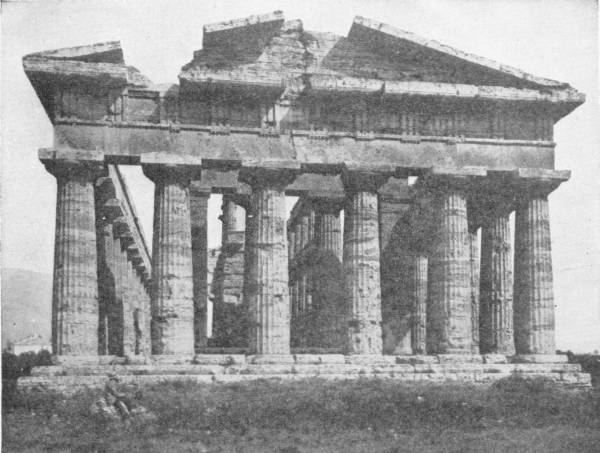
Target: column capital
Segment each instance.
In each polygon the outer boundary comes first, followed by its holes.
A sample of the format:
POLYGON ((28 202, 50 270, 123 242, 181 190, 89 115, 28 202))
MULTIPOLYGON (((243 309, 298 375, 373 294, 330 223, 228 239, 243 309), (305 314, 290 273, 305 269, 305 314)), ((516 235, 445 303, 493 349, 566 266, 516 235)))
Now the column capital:
POLYGON ((107 175, 107 170, 104 164, 104 157, 103 153, 94 151, 71 151, 48 149, 39 149, 38 156, 48 172, 52 174, 57 178, 72 179, 87 182, 94 182, 96 179, 107 175))
POLYGON ((346 190, 352 192, 372 192, 376 193, 379 188, 385 184, 391 175, 389 172, 385 172, 374 170, 361 170, 345 168, 342 172, 342 182, 346 190))
POLYGON ((567 170, 556 170, 536 169, 522 168, 517 170, 513 182, 514 180, 517 201, 520 200, 526 201, 526 197, 519 196, 519 194, 524 194, 528 197, 546 196, 556 189, 562 183, 570 179, 571 172, 567 170))
POLYGON ((284 190, 286 186, 292 183, 296 178, 300 172, 300 165, 283 165, 279 167, 257 167, 245 166, 240 168, 238 177, 239 181, 250 185, 253 190, 260 188, 271 188, 279 190, 284 190))
POLYGON ((344 198, 320 197, 314 197, 310 199, 316 214, 329 214, 338 215, 343 208, 345 202, 344 198))
POLYGON ((205 197, 209 198, 212 192, 212 187, 199 180, 191 180, 189 188, 191 196, 201 197, 205 197))
POLYGON ((483 167, 462 167, 458 168, 452 167, 431 167, 416 183, 430 192, 443 192, 449 190, 458 190, 466 192, 473 188, 476 183, 486 176, 487 172, 483 167))
POLYGON ((197 179, 200 169, 181 165, 161 164, 142 164, 143 174, 156 184, 181 184, 185 186, 189 186, 192 180, 197 179))
POLYGON ((188 186, 192 180, 200 180, 201 174, 201 159, 193 156, 187 156, 175 154, 158 152, 142 154, 139 160, 144 174, 156 184, 163 184, 167 183, 171 184, 178 183, 188 186))

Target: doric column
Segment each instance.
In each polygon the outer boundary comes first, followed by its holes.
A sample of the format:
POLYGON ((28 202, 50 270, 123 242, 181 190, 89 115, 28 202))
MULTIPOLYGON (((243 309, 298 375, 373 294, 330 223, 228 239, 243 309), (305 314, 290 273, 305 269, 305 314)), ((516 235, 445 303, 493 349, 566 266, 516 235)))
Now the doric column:
POLYGON ((203 348, 207 346, 207 315, 208 287, 207 276, 208 272, 207 257, 208 250, 207 247, 208 240, 207 233, 207 211, 208 201, 211 194, 211 188, 198 181, 193 181, 190 185, 190 211, 191 233, 192 264, 193 272, 194 314, 194 342, 195 350, 203 348))
POLYGON ((142 166, 144 172, 155 184, 154 201, 152 305, 152 354, 194 354, 194 319, 193 276, 189 187, 191 175, 184 167, 170 166, 157 164, 151 165, 147 164, 142 166))
POLYGON ((57 178, 56 220, 52 310, 52 339, 53 353, 61 355, 98 355, 98 328, 99 324, 95 201, 94 196, 94 180, 104 173, 103 156, 93 156, 86 160, 79 161, 57 158, 52 151, 41 150, 39 156, 48 171, 57 178))
POLYGON ((514 329, 516 354, 555 354, 555 327, 550 227, 548 203, 548 194, 562 182, 568 178, 568 172, 545 172, 549 174, 539 178, 524 178, 518 186, 515 220, 515 244, 514 267, 515 271, 514 288, 514 329))
POLYGON ((243 295, 244 265, 244 210, 236 201, 237 196, 233 194, 223 195, 221 222, 222 220, 222 245, 213 276, 213 282, 212 286, 214 294, 212 339, 211 344, 220 347, 240 347, 246 344, 248 335, 246 327, 245 316, 246 310, 242 303, 243 295))
POLYGON ((412 313, 410 335, 411 333, 411 348, 413 354, 426 354, 427 296, 428 274, 428 257, 420 253, 415 253, 407 255, 407 281, 408 295, 411 302, 412 313))
POLYGON ((425 183, 433 194, 432 209, 434 217, 433 224, 435 228, 429 262, 427 324, 427 348, 429 353, 447 354, 472 352, 470 252, 467 213, 467 192, 471 176, 484 176, 486 172, 470 171, 440 172, 427 177, 425 183))
POLYGON ((346 310, 345 308, 347 334, 346 341, 347 352, 351 354, 382 354, 382 346, 380 266, 378 200, 377 189, 388 177, 375 172, 344 171, 342 178, 346 192, 343 244, 343 270, 346 310))
POLYGON ((288 259, 286 229, 285 188, 296 176, 295 170, 277 169, 257 169, 241 168, 239 178, 252 186, 252 201, 253 217, 251 222, 256 230, 250 238, 250 257, 252 270, 248 287, 249 311, 249 344, 250 352, 256 354, 290 354, 290 319, 288 259))
POLYGON ((513 318, 513 282, 511 254, 511 236, 509 220, 511 209, 511 200, 505 198, 495 190, 493 195, 495 199, 484 204, 485 215, 482 215, 480 287, 480 332, 479 337, 481 353, 495 353, 509 355, 514 355, 513 318))
POLYGON ((115 268, 113 244, 113 224, 99 211, 97 211, 97 233, 98 267, 98 286, 99 308, 98 345, 98 355, 109 355, 109 334, 110 312, 115 302, 115 289, 114 272, 115 268))
POLYGON ((312 203, 315 210, 315 258, 310 264, 313 268, 313 284, 314 288, 313 303, 313 320, 315 324, 313 344, 318 347, 331 348, 342 348, 344 344, 345 333, 343 324, 344 318, 344 296, 341 261, 342 257, 342 239, 340 213, 343 206, 343 200, 331 199, 314 199, 312 203))
POLYGON ((472 354, 480 354, 480 324, 479 314, 480 302, 480 245, 478 233, 479 229, 479 217, 476 216, 476 212, 473 204, 468 204, 468 212, 469 246, 470 251, 469 255, 470 261, 471 313, 472 345, 472 354))

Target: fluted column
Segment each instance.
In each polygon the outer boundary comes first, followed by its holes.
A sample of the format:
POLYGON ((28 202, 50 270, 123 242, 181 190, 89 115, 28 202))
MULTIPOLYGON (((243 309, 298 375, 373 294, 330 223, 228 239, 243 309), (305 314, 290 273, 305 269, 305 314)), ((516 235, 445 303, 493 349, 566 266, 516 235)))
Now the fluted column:
POLYGON ((433 176, 427 180, 433 197, 434 226, 436 230, 433 236, 432 250, 429 259, 427 325, 427 348, 429 353, 447 354, 472 352, 470 253, 468 228, 466 191, 468 179, 457 176, 433 176))
POLYGON ((309 264, 314 268, 313 277, 314 292, 313 299, 314 345, 326 348, 342 348, 344 344, 344 331, 343 327, 344 315, 344 296, 341 261, 342 257, 342 238, 340 212, 343 206, 343 200, 323 199, 316 199, 312 201, 315 209, 315 259, 309 264))
POLYGON ((555 354, 555 327, 551 243, 548 202, 547 196, 551 189, 541 182, 538 186, 534 183, 528 187, 523 187, 519 196, 515 216, 515 246, 514 267, 515 271, 514 288, 514 327, 516 354, 555 354))
POLYGON ((426 354, 427 296, 428 274, 428 257, 420 253, 412 253, 407 256, 407 282, 408 296, 411 302, 412 313, 411 320, 411 346, 413 354, 426 354))
POLYGON ((480 299, 480 245, 478 233, 479 229, 478 221, 475 216, 474 209, 471 205, 468 205, 468 217, 470 260, 471 314, 472 344, 472 350, 473 354, 480 354, 480 321, 479 317, 480 299))
POLYGON ((239 178, 252 186, 253 224, 257 232, 250 238, 252 274, 249 284, 249 349, 252 354, 290 354, 290 317, 288 259, 286 229, 285 188, 295 177, 295 172, 282 169, 271 170, 263 169, 241 169, 239 178))
POLYGON ((105 172, 102 156, 94 157, 89 160, 79 161, 57 158, 53 154, 42 150, 39 155, 47 170, 57 178, 56 220, 52 308, 52 339, 53 353, 61 355, 98 355, 98 329, 99 323, 96 224, 94 189, 94 180, 105 172))
POLYGON ((98 279, 99 303, 98 349, 98 354, 103 355, 109 354, 109 335, 110 313, 115 303, 115 284, 114 273, 115 269, 113 239, 113 224, 103 216, 97 219, 98 279))
POLYGON ((207 345, 207 314, 208 292, 208 282, 207 278, 208 268, 207 261, 208 251, 207 246, 208 242, 207 231, 207 211, 208 201, 211 194, 211 188, 203 185, 200 181, 193 181, 190 186, 190 208, 191 238, 193 277, 194 309, 194 340, 195 350, 206 347, 207 345))
POLYGON ((154 202, 152 319, 152 354, 194 354, 194 320, 193 275, 189 189, 190 175, 182 168, 163 165, 143 165, 144 173, 155 183, 154 202))
POLYGON ((496 353, 508 355, 514 355, 513 316, 513 280, 511 254, 511 236, 509 218, 511 209, 509 201, 496 194, 496 202, 487 204, 486 214, 483 218, 481 241, 480 301, 480 333, 479 337, 481 353, 496 353))
POLYGON ((379 233, 378 216, 378 196, 376 190, 387 178, 378 173, 356 172, 344 172, 342 178, 346 191, 344 231, 343 238, 343 270, 346 310, 345 308, 347 334, 346 341, 347 352, 351 354, 382 354, 382 330, 379 233))

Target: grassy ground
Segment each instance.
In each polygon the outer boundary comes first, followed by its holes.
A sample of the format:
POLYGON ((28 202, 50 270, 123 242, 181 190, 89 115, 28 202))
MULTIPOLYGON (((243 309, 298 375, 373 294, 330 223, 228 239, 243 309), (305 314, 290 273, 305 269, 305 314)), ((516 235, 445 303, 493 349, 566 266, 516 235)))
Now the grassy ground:
POLYGON ((265 381, 210 386, 181 383, 160 384, 143 389, 142 403, 158 416, 155 421, 126 427, 120 422, 103 422, 90 414, 89 407, 99 393, 87 392, 65 400, 57 394, 35 395, 17 398, 15 409, 3 414, 3 450, 13 452, 72 451, 185 452, 362 452, 458 452, 481 451, 598 452, 600 443, 600 391, 591 389, 575 391, 558 388, 545 381, 525 381, 518 378, 510 378, 490 387, 462 385, 410 385, 390 381, 368 380, 333 382, 314 379, 294 383, 265 381))

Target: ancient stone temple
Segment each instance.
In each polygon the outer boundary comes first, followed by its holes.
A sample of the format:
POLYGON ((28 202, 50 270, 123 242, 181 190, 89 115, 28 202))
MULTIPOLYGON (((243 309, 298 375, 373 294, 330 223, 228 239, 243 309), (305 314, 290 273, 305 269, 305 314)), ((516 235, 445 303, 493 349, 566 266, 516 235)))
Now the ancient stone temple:
MULTIPOLYGON (((585 96, 565 83, 549 80, 464 52, 363 17, 356 17, 346 37, 304 30, 301 20, 285 20, 281 12, 204 26, 202 47, 181 70, 178 84, 157 85, 126 63, 118 41, 26 55, 23 66, 54 127, 54 145, 39 152, 43 163, 57 178, 57 209, 52 331, 56 359, 82 382, 94 383, 107 361, 128 357, 120 372, 138 380, 153 374, 211 382, 269 375, 281 377, 378 375, 409 380, 438 379, 492 380, 512 372, 542 373, 571 384, 589 384, 589 377, 555 353, 551 249, 548 195, 571 176, 569 171, 554 169, 553 125, 585 101, 585 96), (139 165, 155 185, 151 260, 118 165, 139 165), (222 194, 222 245, 211 289, 214 295, 213 338, 207 336, 207 200, 214 193, 222 194), (101 367, 83 377, 75 365, 84 357, 101 367), (289 217, 285 196, 299 197, 289 217)), ((60 366, 39 369, 23 386, 59 376, 60 366)))

